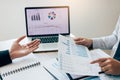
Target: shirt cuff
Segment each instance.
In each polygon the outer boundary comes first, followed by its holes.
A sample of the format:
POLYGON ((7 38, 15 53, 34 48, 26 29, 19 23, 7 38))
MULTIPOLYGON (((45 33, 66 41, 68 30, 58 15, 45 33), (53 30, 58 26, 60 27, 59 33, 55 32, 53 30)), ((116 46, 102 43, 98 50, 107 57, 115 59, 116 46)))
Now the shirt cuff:
POLYGON ((7 64, 12 63, 12 61, 9 54, 9 50, 3 50, 5 51, 0 51, 0 66, 2 66, 7 64))

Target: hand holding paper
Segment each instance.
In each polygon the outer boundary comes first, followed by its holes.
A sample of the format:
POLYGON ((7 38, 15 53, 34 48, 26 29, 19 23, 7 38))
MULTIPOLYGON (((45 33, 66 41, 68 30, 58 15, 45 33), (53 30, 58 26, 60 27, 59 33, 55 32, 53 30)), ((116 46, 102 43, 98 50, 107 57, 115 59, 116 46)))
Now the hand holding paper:
POLYGON ((100 70, 99 66, 95 64, 90 64, 91 60, 92 60, 90 54, 89 49, 88 51, 87 47, 81 45, 77 45, 75 44, 73 39, 69 37, 65 37, 60 35, 59 37, 58 50, 59 48, 58 53, 58 58, 60 66, 60 69, 65 72, 68 73, 79 75, 96 75, 94 76, 98 75, 98 73, 100 70))

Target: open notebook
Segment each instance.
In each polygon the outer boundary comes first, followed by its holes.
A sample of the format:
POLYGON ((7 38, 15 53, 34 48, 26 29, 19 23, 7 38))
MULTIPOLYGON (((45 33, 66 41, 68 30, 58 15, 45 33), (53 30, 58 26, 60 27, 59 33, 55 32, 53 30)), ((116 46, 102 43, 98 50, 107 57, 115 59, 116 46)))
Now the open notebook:
POLYGON ((13 60, 13 63, 11 64, 5 65, 7 66, 0 67, 0 71, 2 79, 5 80, 51 80, 53 79, 52 75, 51 77, 48 72, 42 67, 39 60, 32 54, 29 55, 21 58, 20 58, 13 60))

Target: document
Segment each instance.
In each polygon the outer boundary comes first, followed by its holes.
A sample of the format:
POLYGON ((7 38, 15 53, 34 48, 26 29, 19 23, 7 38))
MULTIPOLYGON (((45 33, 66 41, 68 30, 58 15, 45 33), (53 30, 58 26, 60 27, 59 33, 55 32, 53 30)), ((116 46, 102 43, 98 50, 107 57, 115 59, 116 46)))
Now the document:
POLYGON ((120 80, 120 75, 116 75, 112 76, 114 75, 101 74, 100 74, 99 78, 100 76, 100 80, 120 80))
MULTIPOLYGON (((107 75, 103 73, 98 75, 98 72, 101 71, 100 66, 99 68, 98 64, 92 65, 91 66, 90 61, 103 57, 111 57, 103 51, 99 49, 97 49, 90 51, 85 47, 80 45, 76 45, 72 39, 67 37, 67 38, 63 36, 59 36, 61 37, 58 39, 62 39, 64 41, 58 40, 61 41, 63 45, 59 46, 59 50, 60 50, 62 51, 58 52, 58 59, 56 58, 50 60, 43 63, 42 65, 46 70, 47 68, 48 73, 55 77, 56 80, 119 80, 120 77, 119 76, 115 76, 107 75), (71 50, 75 49, 74 50, 74 51, 71 50), (77 52, 74 52, 75 51, 77 52)), ((61 44, 60 42, 59 44, 61 44)))
MULTIPOLYGON (((66 73, 68 73, 78 75, 87 75, 92 76, 96 76, 100 75, 97 73, 101 71, 101 70, 98 64, 97 63, 95 64, 90 64, 91 61, 96 58, 95 56, 99 54, 97 54, 95 55, 90 52, 87 47, 80 45, 76 45, 73 39, 69 37, 64 37, 66 36, 59 35, 58 51, 58 59, 60 67, 60 70, 66 73)), ((107 57, 109 56, 104 56, 107 57)), ((95 54, 95 51, 94 52, 95 54)))
POLYGON ((48 61, 44 62, 43 67, 45 67, 49 72, 49 73, 55 77, 56 77, 56 80, 76 80, 81 79, 87 76, 78 75, 70 74, 69 74, 61 71, 60 68, 60 67, 56 58, 54 58, 48 61))
POLYGON ((45 62, 42 64, 43 66, 44 67, 53 75, 58 79, 56 80, 69 80, 69 77, 65 74, 67 73, 62 72, 59 70, 59 66, 58 61, 54 58, 50 60, 45 62))

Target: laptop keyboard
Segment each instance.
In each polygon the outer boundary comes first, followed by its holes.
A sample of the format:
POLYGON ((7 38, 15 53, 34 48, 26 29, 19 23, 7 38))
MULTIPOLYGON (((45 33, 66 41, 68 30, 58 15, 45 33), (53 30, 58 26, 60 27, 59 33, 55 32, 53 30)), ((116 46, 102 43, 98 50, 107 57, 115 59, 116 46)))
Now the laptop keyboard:
POLYGON ((36 37, 32 38, 32 40, 36 39, 40 39, 40 43, 53 43, 58 42, 58 36, 49 36, 45 37, 36 37))

